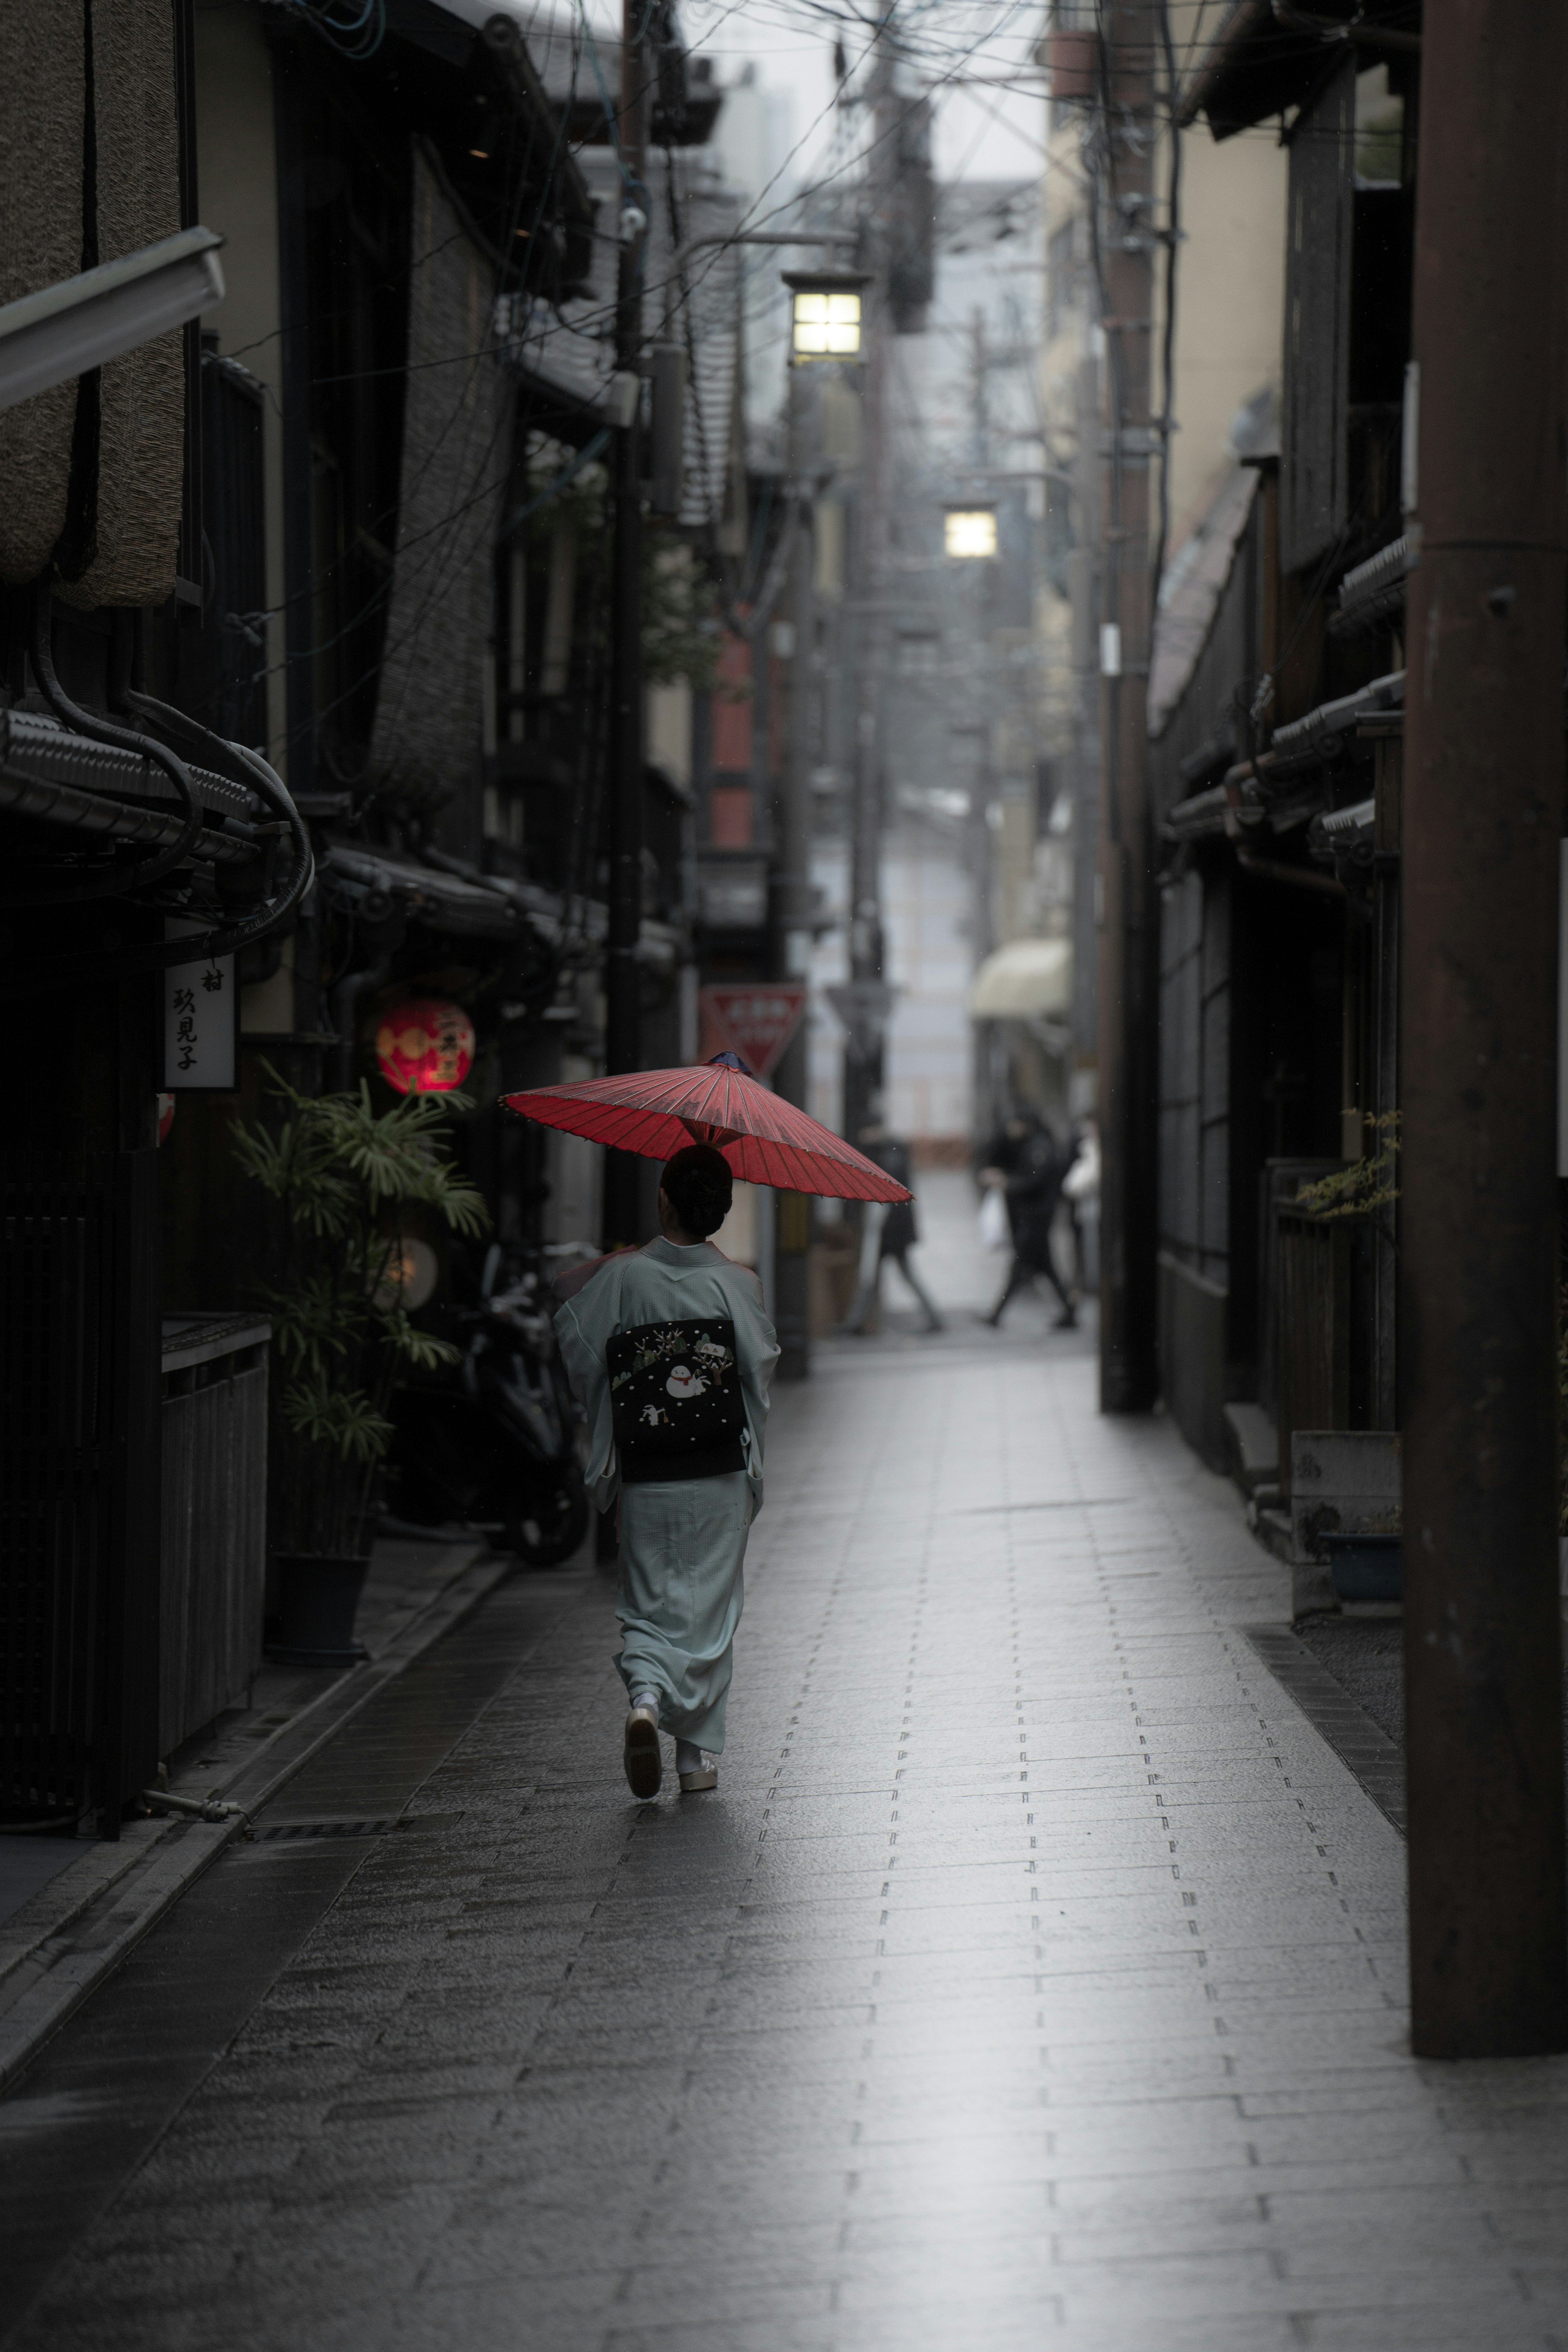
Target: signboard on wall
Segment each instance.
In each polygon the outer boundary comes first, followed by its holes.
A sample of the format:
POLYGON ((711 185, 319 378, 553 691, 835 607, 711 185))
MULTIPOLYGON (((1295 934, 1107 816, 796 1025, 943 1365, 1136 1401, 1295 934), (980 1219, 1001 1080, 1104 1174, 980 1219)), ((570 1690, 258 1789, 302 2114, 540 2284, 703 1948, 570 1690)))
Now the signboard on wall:
POLYGON ((899 994, 893 985, 876 978, 829 986, 824 992, 832 1010, 849 1034, 852 1048, 862 1053, 883 1038, 899 994))
MULTIPOLYGON (((163 971, 163 1091, 233 1093, 238 1087, 239 1009, 235 955, 231 954, 170 967, 163 971)), ((211 926, 183 919, 167 921, 164 937, 175 940, 186 932, 208 929, 211 926)))
POLYGON ((760 1079, 769 1077, 798 1029, 805 1009, 808 990, 801 983, 755 983, 744 985, 714 984, 700 991, 700 1005, 732 1051, 740 1055, 760 1079))

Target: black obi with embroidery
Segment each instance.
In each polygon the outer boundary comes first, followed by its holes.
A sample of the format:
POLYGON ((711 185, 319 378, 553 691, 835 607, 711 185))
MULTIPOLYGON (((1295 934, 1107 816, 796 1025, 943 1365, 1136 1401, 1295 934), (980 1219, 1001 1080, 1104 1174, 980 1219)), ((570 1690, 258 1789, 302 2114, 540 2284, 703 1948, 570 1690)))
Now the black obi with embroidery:
POLYGON ((668 1320, 643 1325, 610 1339, 606 1353, 615 1439, 623 1483, 652 1483, 716 1476, 745 1469, 746 1417, 738 1364, 735 1327, 730 1318, 668 1320))

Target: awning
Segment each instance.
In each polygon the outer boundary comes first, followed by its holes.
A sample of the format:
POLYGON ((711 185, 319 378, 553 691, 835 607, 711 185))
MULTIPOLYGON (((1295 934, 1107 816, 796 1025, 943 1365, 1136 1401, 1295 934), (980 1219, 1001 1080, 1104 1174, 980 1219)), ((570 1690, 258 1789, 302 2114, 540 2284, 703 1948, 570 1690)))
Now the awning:
POLYGON ((1338 873, 1346 861, 1370 866, 1376 847, 1376 796, 1370 796, 1337 811, 1326 812, 1315 818, 1309 832, 1309 852, 1318 862, 1333 864, 1338 873))
POLYGON ((1266 827, 1281 835, 1313 819, 1321 811, 1353 748, 1355 738, 1364 730, 1398 731, 1403 722, 1405 672, 1393 672, 1275 730, 1269 750, 1228 769, 1224 782, 1178 802, 1167 814, 1162 828, 1167 839, 1182 842, 1227 833, 1237 838, 1266 827))
POLYGON ((1404 710, 1406 673, 1402 669, 1378 678, 1350 695, 1322 705, 1299 719, 1275 728, 1268 751, 1259 757, 1250 769, 1261 781, 1338 756, 1345 738, 1352 736, 1363 722, 1404 710))
POLYGON ((526 910, 503 889, 487 886, 485 881, 446 873, 408 856, 357 848, 333 841, 325 851, 321 866, 350 905, 381 898, 410 919, 446 934, 504 940, 527 936, 531 927, 526 910))
POLYGON ((1337 608, 1327 623, 1331 636, 1386 629, 1404 611, 1405 604, 1405 577, 1410 562, 1410 536, 1406 531, 1345 573, 1337 593, 1337 608))
POLYGON ((1072 947, 1068 940, 1028 938, 1011 941, 988 957, 976 973, 970 993, 969 1013, 975 1019, 1027 1019, 1065 1014, 1070 1006, 1072 992, 1072 947))
MULTIPOLYGON (((506 940, 531 935, 553 948, 576 938, 580 961, 593 961, 608 935, 607 911, 600 900, 564 901, 538 886, 506 877, 485 875, 465 861, 431 849, 423 859, 377 847, 364 849, 333 840, 323 852, 321 866, 349 905, 362 904, 372 893, 385 898, 408 920, 438 933, 506 940)), ((672 926, 645 917, 639 927, 637 962, 662 972, 671 971, 679 959, 680 939, 672 926)))
POLYGON ((1328 61, 1344 55, 1349 38, 1367 44, 1373 57, 1419 53, 1419 10, 1415 0, 1363 0, 1352 15, 1336 0, 1331 14, 1320 0, 1309 9, 1290 0, 1232 0, 1176 103, 1175 121, 1184 129, 1204 112, 1215 140, 1223 140, 1294 107, 1310 105, 1328 61))
MULTIPOLYGON (((102 793, 115 800, 164 803, 171 812, 179 808, 174 786, 163 770, 128 747, 102 743, 63 726, 50 715, 14 708, 0 713, 0 761, 7 769, 41 783, 74 787, 77 794, 102 793)), ((268 814, 258 793, 188 760, 185 764, 197 799, 219 824, 226 815, 252 819, 268 814)), ((42 807, 28 807, 26 814, 46 815, 42 807)), ((62 815, 62 823, 80 822, 75 815, 62 815)))

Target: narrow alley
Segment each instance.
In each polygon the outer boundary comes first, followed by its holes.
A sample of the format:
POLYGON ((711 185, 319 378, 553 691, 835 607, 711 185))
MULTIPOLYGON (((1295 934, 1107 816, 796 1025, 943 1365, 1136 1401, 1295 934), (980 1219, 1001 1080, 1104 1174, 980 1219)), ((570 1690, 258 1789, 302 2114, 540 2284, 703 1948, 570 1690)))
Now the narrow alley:
POLYGON ((15 0, 0 16, 0 957, 25 1040, 0 1168, 0 2352, 1568 2352, 1568 0, 15 0))
POLYGON ((1032 1301, 996 1336, 974 1321, 994 1270, 968 1250, 958 1179, 925 1260, 951 1317, 945 1337, 840 1343, 777 1406, 719 1793, 637 1805, 622 1782, 607 1580, 592 1567, 506 1582, 298 1776, 0 2104, 7 2175, 0 2320, 15 2352, 374 2352, 457 2344, 479 2352, 874 2352, 920 2337, 976 2352, 1037 2345, 1255 2352, 1287 2347, 1553 2347, 1568 2334, 1568 2060, 1423 2065, 1406 2054, 1402 1840, 1261 1663, 1246 1629, 1285 1625, 1288 1573, 1250 1539, 1232 1489, 1200 1468, 1167 1423, 1100 1418, 1091 1338, 1050 1335, 1032 1301))

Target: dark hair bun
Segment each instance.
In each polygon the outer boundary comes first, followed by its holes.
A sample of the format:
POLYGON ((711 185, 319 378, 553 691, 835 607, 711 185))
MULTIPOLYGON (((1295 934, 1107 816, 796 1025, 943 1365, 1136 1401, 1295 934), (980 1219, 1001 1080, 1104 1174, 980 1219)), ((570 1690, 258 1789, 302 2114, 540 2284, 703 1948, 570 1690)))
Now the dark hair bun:
POLYGON ((733 1181, 732 1170, 717 1149, 708 1144, 692 1144, 675 1154, 665 1165, 660 1181, 682 1230, 705 1239, 721 1225, 731 1206, 733 1181))

